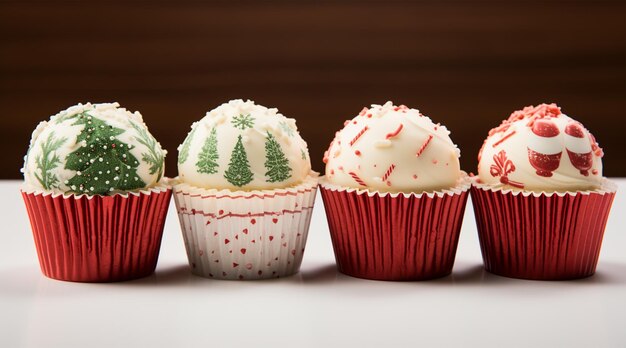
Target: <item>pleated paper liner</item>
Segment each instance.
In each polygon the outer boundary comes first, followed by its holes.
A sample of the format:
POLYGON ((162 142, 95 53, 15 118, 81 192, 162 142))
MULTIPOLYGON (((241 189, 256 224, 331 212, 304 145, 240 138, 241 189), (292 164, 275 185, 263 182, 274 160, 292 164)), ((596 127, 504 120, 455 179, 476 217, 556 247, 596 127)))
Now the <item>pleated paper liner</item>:
POLYGON ((59 280, 81 282, 112 282, 128 280, 148 276, 154 272, 157 262, 163 229, 172 190, 164 184, 150 189, 109 196, 65 195, 59 193, 43 192, 24 187, 21 191, 27 210, 31 225, 42 272, 47 277, 59 280))
POLYGON ((454 188, 438 192, 415 194, 374 192, 334 186, 326 181, 324 177, 320 180, 320 188, 325 207, 335 255, 339 271, 351 276, 368 279, 405 281, 430 279, 445 276, 451 273, 453 266, 464 212, 470 186, 469 180, 465 175, 454 188))
POLYGON ((540 193, 499 188, 473 182, 471 193, 485 269, 492 273, 508 277, 538 280, 561 280, 581 278, 594 275, 598 261, 604 232, 609 213, 616 191, 616 185, 605 179, 602 188, 595 191, 540 193))
POLYGON ((239 191, 204 189, 180 183, 174 185, 174 197, 180 221, 190 266, 193 273, 199 276, 217 279, 260 279, 284 277, 298 273, 304 253, 317 187, 317 173, 313 173, 300 185, 284 189, 245 191, 239 191))

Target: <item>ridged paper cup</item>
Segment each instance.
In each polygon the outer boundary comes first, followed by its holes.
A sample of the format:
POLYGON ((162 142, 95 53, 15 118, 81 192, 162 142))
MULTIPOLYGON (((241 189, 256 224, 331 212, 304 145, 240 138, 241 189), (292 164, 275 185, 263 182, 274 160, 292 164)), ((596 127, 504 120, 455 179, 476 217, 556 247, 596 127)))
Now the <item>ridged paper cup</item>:
POLYGON ((453 189, 429 193, 386 193, 335 186, 327 182, 323 176, 320 182, 320 188, 327 216, 334 251, 339 271, 351 276, 368 279, 405 281, 430 279, 445 276, 451 273, 453 266, 464 212, 470 186, 469 180, 465 175, 453 189))
POLYGON ((193 273, 199 276, 218 279, 260 279, 284 277, 297 273, 301 265, 316 194, 317 174, 313 172, 302 184, 290 188, 269 190, 239 191, 204 189, 180 183, 174 185, 174 196, 190 266, 193 273))
POLYGON ((44 192, 23 187, 21 191, 28 212, 42 273, 49 278, 67 281, 82 282, 113 282, 133 279, 147 276, 153 273, 157 263, 163 229, 171 195, 171 189, 164 184, 156 187, 135 192, 105 196, 96 195, 92 196, 44 192))
POLYGON ((617 188, 615 184, 605 179, 601 188, 594 191, 540 193, 499 188, 473 182, 471 193, 485 269, 492 273, 508 277, 538 280, 561 280, 587 277, 595 273, 605 228, 609 213, 617 188))

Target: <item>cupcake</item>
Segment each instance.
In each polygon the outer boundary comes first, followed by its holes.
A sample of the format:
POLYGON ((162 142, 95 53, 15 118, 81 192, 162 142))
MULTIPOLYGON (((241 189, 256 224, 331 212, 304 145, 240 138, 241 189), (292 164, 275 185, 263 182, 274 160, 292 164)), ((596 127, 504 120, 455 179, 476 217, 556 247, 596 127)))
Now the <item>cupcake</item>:
POLYGON ((317 188, 317 174, 311 170, 307 144, 299 135, 295 121, 280 114, 277 109, 257 105, 252 101, 232 100, 208 112, 204 118, 193 124, 187 137, 179 147, 178 166, 179 175, 174 186, 174 196, 190 265, 193 273, 200 276, 219 279, 258 279, 284 277, 298 272, 302 260, 317 188))
POLYGON ((573 279, 589 276, 595 272, 605 227, 616 189, 615 185, 602 177, 602 150, 591 133, 580 123, 562 113, 560 107, 554 104, 542 104, 535 107, 529 106, 520 111, 515 111, 497 127, 491 130, 479 153, 478 176, 474 180, 471 192, 485 267, 487 271, 500 275, 517 278, 544 280, 573 279))
POLYGON ((460 170, 459 160, 460 152, 449 136, 450 132, 442 125, 436 124, 417 110, 388 103, 363 109, 354 119, 345 122, 343 129, 337 132, 324 157, 326 175, 320 179, 320 188, 326 211, 338 269, 344 273, 356 277, 383 280, 417 280, 441 277, 451 273, 454 261, 462 219, 470 185, 467 175, 460 170))
POLYGON ((163 228, 171 191, 162 181, 165 152, 149 132, 139 112, 132 113, 115 103, 93 104, 88 103, 73 106, 40 123, 33 133, 23 167, 24 183, 21 191, 28 213, 42 271, 45 276, 59 280, 83 282, 112 282, 142 277, 153 273, 157 262, 163 228))

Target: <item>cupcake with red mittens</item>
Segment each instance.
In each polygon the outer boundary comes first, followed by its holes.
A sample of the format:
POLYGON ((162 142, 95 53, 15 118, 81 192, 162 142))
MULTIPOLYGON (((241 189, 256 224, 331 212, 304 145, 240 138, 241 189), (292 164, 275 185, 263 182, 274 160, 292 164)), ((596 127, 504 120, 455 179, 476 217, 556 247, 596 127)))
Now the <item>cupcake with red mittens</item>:
POLYGON ((165 152, 149 132, 140 113, 127 111, 116 103, 86 104, 73 106, 40 123, 33 133, 23 169, 24 181, 22 192, 30 220, 42 272, 48 277, 61 280, 83 282, 112 282, 144 277, 154 272, 157 263, 163 229, 172 191, 163 177, 165 152))
POLYGON ((352 119, 345 122, 343 129, 337 132, 324 157, 326 175, 320 179, 320 188, 326 211, 338 269, 345 274, 362 278, 382 280, 417 280, 441 277, 450 274, 453 267, 461 224, 470 186, 468 176, 460 170, 459 160, 460 152, 449 136, 450 132, 442 125, 436 124, 417 110, 388 103, 364 109, 352 119))
POLYGON ((471 192, 485 267, 490 272, 509 277, 544 280, 572 279, 590 276, 595 272, 605 227, 617 187, 602 176, 602 150, 591 133, 580 123, 561 112, 561 108, 554 104, 542 104, 537 106, 529 106, 513 113, 497 127, 491 130, 479 153, 478 176, 474 178, 471 192))
POLYGON ((277 109, 264 107, 251 101, 233 100, 208 112, 204 118, 193 124, 190 132, 179 148, 178 165, 179 176, 174 187, 174 196, 190 265, 193 273, 200 276, 217 279, 239 279, 246 280, 285 277, 298 272, 304 252, 317 186, 317 173, 312 171, 306 142, 300 137, 294 120, 279 113, 277 109))

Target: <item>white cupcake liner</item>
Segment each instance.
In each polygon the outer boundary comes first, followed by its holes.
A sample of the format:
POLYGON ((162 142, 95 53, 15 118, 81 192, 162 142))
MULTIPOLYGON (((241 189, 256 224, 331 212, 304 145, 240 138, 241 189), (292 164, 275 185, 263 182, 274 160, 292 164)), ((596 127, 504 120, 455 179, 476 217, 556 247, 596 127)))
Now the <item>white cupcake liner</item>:
POLYGON ((174 183, 174 198, 180 222, 190 266, 193 273, 203 277, 219 279, 260 279, 284 277, 298 272, 303 256, 317 188, 317 173, 313 172, 301 184, 290 188, 270 190, 238 191, 207 189, 200 188, 181 183, 174 183))

